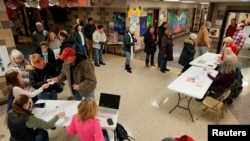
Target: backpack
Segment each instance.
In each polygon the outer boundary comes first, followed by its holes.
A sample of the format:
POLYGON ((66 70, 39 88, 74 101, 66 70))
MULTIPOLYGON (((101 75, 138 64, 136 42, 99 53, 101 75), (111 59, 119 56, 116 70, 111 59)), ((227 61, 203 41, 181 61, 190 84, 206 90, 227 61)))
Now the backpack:
POLYGON ((119 139, 117 140, 120 141, 131 141, 130 138, 134 140, 134 138, 130 137, 124 127, 119 123, 117 123, 117 125, 114 131, 115 135, 115 138, 119 139))

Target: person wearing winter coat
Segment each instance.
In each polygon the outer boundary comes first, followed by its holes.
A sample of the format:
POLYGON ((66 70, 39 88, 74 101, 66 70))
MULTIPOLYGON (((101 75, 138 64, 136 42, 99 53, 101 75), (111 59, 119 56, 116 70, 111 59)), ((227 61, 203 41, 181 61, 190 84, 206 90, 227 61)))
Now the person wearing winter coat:
POLYGON ((195 40, 197 37, 197 35, 193 33, 192 32, 189 36, 189 38, 185 39, 184 40, 184 44, 183 49, 180 56, 178 63, 182 65, 183 66, 184 66, 179 75, 187 70, 190 66, 190 64, 189 64, 194 58, 195 52, 196 54, 195 45, 195 40))
POLYGON ((163 73, 165 73, 165 71, 169 71, 170 70, 166 68, 167 65, 167 61, 172 61, 173 59, 173 43, 171 35, 172 35, 172 31, 170 28, 166 29, 164 33, 166 34, 162 37, 161 41, 161 45, 159 49, 160 63, 160 71, 163 73))
POLYGON ((132 73, 130 65, 131 55, 131 48, 133 48, 135 44, 136 40, 133 36, 136 30, 132 25, 129 29, 129 31, 126 31, 124 38, 123 50, 124 50, 126 58, 125 67, 125 69, 128 71, 126 72, 132 73))
POLYGON ((155 66, 154 61, 154 55, 156 50, 157 40, 157 36, 155 30, 153 26, 149 26, 148 29, 148 30, 144 35, 144 42, 145 46, 144 51, 146 53, 146 57, 145 62, 146 66, 149 67, 149 57, 150 59, 150 64, 151 66, 155 66))

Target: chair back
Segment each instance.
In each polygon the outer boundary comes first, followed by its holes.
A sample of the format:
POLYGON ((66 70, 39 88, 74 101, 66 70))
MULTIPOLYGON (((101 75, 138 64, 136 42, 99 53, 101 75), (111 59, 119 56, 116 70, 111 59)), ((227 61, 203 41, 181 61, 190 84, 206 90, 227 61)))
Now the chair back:
POLYGON ((228 89, 218 98, 216 99, 220 101, 221 101, 221 102, 227 98, 228 98, 231 92, 231 91, 232 90, 228 89))

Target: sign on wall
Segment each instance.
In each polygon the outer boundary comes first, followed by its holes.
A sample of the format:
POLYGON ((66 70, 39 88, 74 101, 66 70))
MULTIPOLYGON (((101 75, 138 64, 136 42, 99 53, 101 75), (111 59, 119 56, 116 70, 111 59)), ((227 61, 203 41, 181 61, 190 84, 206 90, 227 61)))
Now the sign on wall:
POLYGON ((10 61, 8 53, 7 48, 4 44, 4 46, 0 46, 0 76, 1 76, 5 75, 5 73, 8 67, 8 65, 10 62, 10 61))

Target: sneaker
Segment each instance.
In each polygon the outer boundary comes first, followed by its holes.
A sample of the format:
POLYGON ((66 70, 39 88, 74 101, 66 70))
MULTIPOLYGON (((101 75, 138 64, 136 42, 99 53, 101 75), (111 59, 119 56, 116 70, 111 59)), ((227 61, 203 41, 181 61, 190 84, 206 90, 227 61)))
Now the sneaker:
POLYGON ((98 63, 101 65, 107 65, 103 62, 98 63))
POLYGON ((157 66, 155 64, 151 64, 151 66, 157 66))

